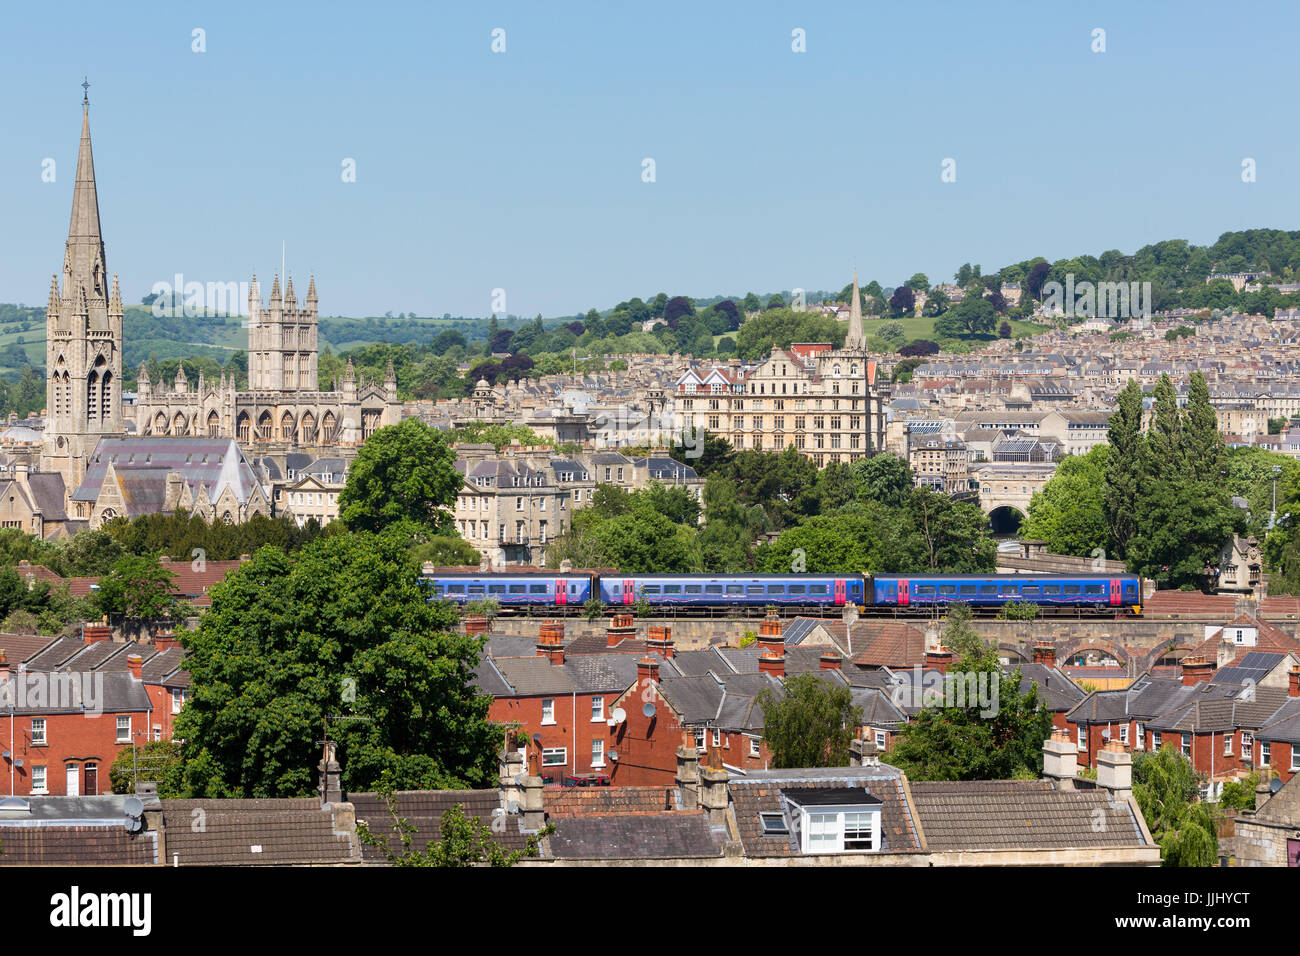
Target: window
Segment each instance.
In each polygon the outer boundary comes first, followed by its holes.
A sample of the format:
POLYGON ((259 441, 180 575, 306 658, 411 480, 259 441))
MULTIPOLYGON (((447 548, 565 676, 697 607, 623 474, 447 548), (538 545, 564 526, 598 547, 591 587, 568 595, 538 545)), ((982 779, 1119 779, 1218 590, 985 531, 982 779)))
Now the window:
POLYGON ((129 715, 127 716, 118 716, 116 719, 116 743, 129 743, 131 739, 131 719, 129 715))
POLYGON ((1233 743, 1233 739, 1231 734, 1224 734, 1224 747, 1223 756, 1232 756, 1233 751, 1232 747, 1233 743))
POLYGON ((808 851, 814 853, 836 852, 839 848, 840 836, 838 825, 838 813, 815 813, 807 815, 808 825, 808 831, 807 835, 808 851))
POLYGON ((712 730, 712 745, 715 747, 721 747, 721 737, 719 729, 716 728, 712 730))
POLYGON ((749 756, 752 758, 758 758, 761 756, 760 751, 760 742, 759 738, 749 737, 749 756))
POLYGON ((34 745, 46 745, 48 741, 46 737, 46 718, 32 718, 31 723, 31 743, 34 745))
POLYGON ((696 750, 704 750, 706 747, 705 733, 706 734, 705 728, 700 727, 694 730, 696 750))
POLYGON ((762 812, 759 814, 764 836, 775 836, 788 835, 789 831, 784 815, 779 812, 762 812))
POLYGON ((1251 760, 1253 756, 1253 736, 1250 732, 1242 731, 1242 757, 1247 760, 1251 760))
POLYGON ((591 746, 591 767, 605 767, 604 754, 604 741, 599 739, 593 739, 591 746))
POLYGON ((1078 727, 1077 736, 1077 746, 1080 751, 1087 750, 1087 729, 1085 724, 1078 727))
POLYGON ((1185 733, 1181 735, 1182 750, 1183 756, 1190 758, 1191 756, 1191 735, 1185 733))
POLYGON ((866 812, 850 812, 844 814, 844 847, 845 851, 858 850, 874 850, 874 828, 873 824, 874 814, 866 812))
POLYGON ((1158 751, 1162 746, 1162 733, 1157 731, 1158 732, 1153 732, 1153 750, 1158 751))
POLYGON ((554 699, 548 698, 542 700, 542 724, 555 724, 554 713, 554 699))
POLYGON ((1120 725, 1120 730, 1119 737, 1122 744, 1127 745, 1129 741, 1129 729, 1127 723, 1120 725))
POLYGON ((875 731, 875 743, 878 750, 883 752, 886 748, 887 738, 887 733, 884 731, 875 731))
POLYGON ((591 718, 592 722, 604 721, 604 701, 602 696, 594 694, 591 698, 591 718))
POLYGON ((1291 761, 1290 768, 1292 771, 1296 771, 1300 770, 1300 745, 1293 744, 1291 748, 1291 761))
POLYGON ((1270 765, 1271 753, 1271 742, 1267 741, 1260 741, 1260 765, 1266 767, 1270 765))
POLYGON ((561 766, 567 763, 567 748, 559 747, 561 748, 544 748, 542 752, 542 760, 543 766, 561 766))
POLYGON ((47 767, 43 766, 32 766, 31 782, 32 780, 31 791, 34 794, 43 794, 47 793, 47 776, 46 778, 47 767))

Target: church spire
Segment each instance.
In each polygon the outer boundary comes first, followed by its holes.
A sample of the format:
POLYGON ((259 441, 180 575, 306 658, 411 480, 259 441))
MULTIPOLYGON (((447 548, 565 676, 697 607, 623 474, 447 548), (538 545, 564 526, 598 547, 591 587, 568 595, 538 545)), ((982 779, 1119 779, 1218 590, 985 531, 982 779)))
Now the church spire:
POLYGON ((858 280, 857 274, 855 269, 852 287, 849 326, 845 342, 845 349, 865 349, 865 341, 858 280))
POLYGON ((101 231, 88 114, 88 94, 83 100, 83 118, 65 260, 64 295, 72 297, 83 287, 90 298, 104 300, 106 291, 106 263, 101 231))

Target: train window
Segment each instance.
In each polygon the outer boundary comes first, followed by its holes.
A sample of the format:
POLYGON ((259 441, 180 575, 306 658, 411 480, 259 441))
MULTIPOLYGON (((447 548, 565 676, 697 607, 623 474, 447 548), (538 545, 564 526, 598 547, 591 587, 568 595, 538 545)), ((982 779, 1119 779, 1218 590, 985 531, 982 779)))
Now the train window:
POLYGON ((947 596, 955 596, 956 592, 956 585, 939 585, 939 594, 947 596))
POLYGON ((506 586, 499 584, 488 585, 488 594, 506 594, 506 586))
POLYGON ((660 585, 645 585, 642 589, 642 594, 648 596, 652 595, 657 596, 660 594, 660 585))
POLYGON ((914 590, 917 596, 934 596, 935 592, 935 587, 932 585, 917 585, 914 590))
POLYGON ((1043 585, 1043 592, 1044 596, 1053 596, 1061 594, 1061 586, 1054 584, 1043 585))
POLYGON ((722 585, 711 584, 706 586, 706 590, 705 593, 709 595, 720 595, 723 593, 723 589, 722 585))
POLYGON ((666 584, 663 589, 663 593, 666 595, 672 594, 673 595, 680 595, 682 592, 682 586, 675 584, 666 584))
POLYGON ((452 593, 461 594, 465 593, 465 585, 461 584, 451 584, 446 587, 447 593, 452 593))
POLYGON ((1098 583, 1096 584, 1088 584, 1084 586, 1084 593, 1090 595, 1099 595, 1105 593, 1105 588, 1103 584, 1098 583))
POLYGON ((526 590, 526 586, 523 584, 512 584, 508 586, 509 593, 514 594, 523 594, 526 590))
POLYGON ((976 595, 976 586, 972 584, 962 584, 959 589, 959 593, 964 596, 969 595, 976 595))
POLYGON ((1077 584, 1066 584, 1064 587, 1064 594, 1068 596, 1071 595, 1079 595, 1081 592, 1081 586, 1077 584))
POLYGON ((531 584, 528 588, 529 594, 539 595, 543 595, 547 594, 547 586, 544 584, 531 584))
POLYGON ((1018 596, 1020 593, 1020 586, 1016 584, 1004 584, 1002 587, 1002 594, 1005 596, 1018 596))
POLYGON ((685 593, 688 595, 700 595, 702 592, 702 586, 697 584, 693 585, 689 584, 685 586, 685 593))
POLYGON ((785 586, 780 584, 773 584, 768 586, 768 593, 772 595, 785 595, 785 586))
POLYGON ((1023 597, 1038 597, 1040 593, 1040 588, 1036 585, 1025 585, 1022 590, 1023 597))
POLYGON ((729 595, 744 595, 744 586, 737 584, 730 584, 726 586, 726 593, 729 595))
POLYGON ((483 585, 468 585, 468 593, 472 595, 481 595, 485 593, 485 589, 483 585))
POLYGON ((746 594, 749 596, 761 596, 765 593, 765 589, 763 585, 750 585, 746 587, 746 594))
POLYGON ((809 595, 828 595, 830 592, 830 584, 811 584, 809 587, 809 595))
POLYGON ((806 594, 806 586, 802 584, 792 584, 789 588, 789 594, 792 596, 801 596, 806 594))
POLYGON ((997 596, 998 592, 998 585, 981 585, 979 591, 981 595, 990 596, 997 596))

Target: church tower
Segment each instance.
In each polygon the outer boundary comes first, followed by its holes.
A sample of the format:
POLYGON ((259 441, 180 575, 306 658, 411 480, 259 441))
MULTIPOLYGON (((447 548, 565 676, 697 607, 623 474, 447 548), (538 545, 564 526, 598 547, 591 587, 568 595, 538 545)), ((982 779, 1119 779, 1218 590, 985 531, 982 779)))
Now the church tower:
POLYGON ((248 361, 249 365, 249 389, 255 392, 316 392, 318 385, 317 347, 318 343, 318 300, 313 276, 310 281, 306 299, 302 308, 298 308, 291 276, 287 281, 285 289, 281 294, 280 278, 277 274, 272 285, 269 307, 263 307, 256 275, 250 284, 248 361))
POLYGON ((83 121, 61 285, 57 274, 52 281, 47 312, 47 413, 41 469, 62 472, 67 493, 72 493, 85 475, 86 464, 101 437, 123 434, 121 407, 122 303, 116 275, 109 283, 101 231, 88 116, 88 84, 84 84, 83 121))

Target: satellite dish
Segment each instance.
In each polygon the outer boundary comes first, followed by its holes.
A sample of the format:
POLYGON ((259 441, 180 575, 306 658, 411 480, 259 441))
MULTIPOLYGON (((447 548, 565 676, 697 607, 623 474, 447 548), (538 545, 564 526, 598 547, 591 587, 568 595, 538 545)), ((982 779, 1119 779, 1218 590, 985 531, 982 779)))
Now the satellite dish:
POLYGON ((613 762, 617 762, 619 758, 618 751, 610 751, 608 755, 610 760, 613 762))
POLYGON ((124 802, 124 810, 127 816, 138 817, 143 813, 144 807, 143 803, 138 797, 130 796, 124 802))
POLYGON ((542 739, 540 733, 535 733, 532 738, 534 743, 541 745, 542 739))
POLYGON ((143 828, 142 820, 138 817, 128 817, 126 821, 125 828, 128 832, 133 833, 140 832, 143 828))
POLYGON ((1270 783, 1270 794, 1275 794, 1282 788, 1283 784, 1280 778, 1274 778, 1270 783))
POLYGON ((653 703, 646 703, 642 711, 644 716, 648 718, 654 718, 656 713, 656 709, 653 703))
POLYGON ((1109 728, 1105 728, 1102 732, 1102 737, 1107 740, 1111 738, 1111 732, 1109 728))
POLYGON ((615 708, 612 713, 612 719, 615 724, 620 724, 624 722, 627 716, 625 710, 622 708, 615 708))

